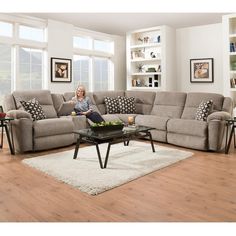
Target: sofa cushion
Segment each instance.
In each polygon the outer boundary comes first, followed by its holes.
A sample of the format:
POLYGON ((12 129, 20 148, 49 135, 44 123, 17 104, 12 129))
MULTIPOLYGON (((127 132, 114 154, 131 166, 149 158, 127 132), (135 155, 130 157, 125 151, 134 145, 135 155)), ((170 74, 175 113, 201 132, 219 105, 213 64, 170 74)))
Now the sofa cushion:
POLYGON ((197 109, 195 116, 196 121, 197 120, 206 121, 208 116, 213 104, 213 101, 211 100, 207 101, 202 101, 197 109))
POLYGON ((136 112, 135 102, 135 98, 133 97, 124 97, 118 96, 119 105, 120 113, 123 114, 132 114, 136 112))
POLYGON ((54 107, 57 113, 58 113, 60 107, 63 102, 65 102, 64 98, 62 94, 51 94, 53 102, 54 107))
POLYGON ((160 130, 166 131, 167 129, 167 123, 169 119, 168 117, 162 117, 151 115, 137 115, 135 118, 135 124, 140 125, 142 125, 152 127, 157 129, 160 130))
POLYGON ((120 113, 119 102, 118 97, 106 97, 104 98, 106 110, 107 115, 108 114, 113 114, 120 113))
POLYGON ((151 110, 151 115, 156 115, 160 117, 179 118, 181 117, 183 110, 186 98, 186 93, 178 92, 157 92, 152 111, 151 110))
MULTIPOLYGON (((86 92, 86 97, 89 97, 92 104, 91 106, 93 111, 95 111, 99 113, 100 114, 101 114, 97 106, 96 105, 96 104, 93 97, 93 93, 91 92, 86 92)), ((75 95, 75 93, 73 92, 67 92, 63 94, 64 100, 66 101, 70 101, 75 95)))
POLYGON ((135 120, 135 117, 139 114, 116 114, 119 119, 120 120, 124 122, 124 123, 128 123, 128 117, 134 117, 135 120))
POLYGON ((58 115, 61 116, 66 116, 71 114, 75 107, 75 104, 70 102, 63 102, 59 108, 58 111, 58 115))
POLYGON ((102 116, 105 121, 111 121, 118 120, 122 121, 123 120, 119 118, 118 115, 119 114, 106 114, 102 115, 102 116))
POLYGON ((124 96, 124 91, 96 91, 98 92, 93 92, 93 97, 96 105, 99 111, 102 115, 106 113, 105 102, 104 98, 107 96, 109 97, 113 97, 124 96))
POLYGON ((82 115, 78 116, 61 116, 60 119, 67 119, 71 121, 72 121, 72 122, 74 126, 74 131, 87 128, 87 120, 86 116, 82 115))
POLYGON ((29 113, 31 116, 33 120, 33 121, 38 120, 46 119, 46 117, 42 108, 38 101, 34 98, 32 100, 26 101, 20 101, 20 102, 22 105, 25 111, 29 113))
POLYGON ((35 121, 33 124, 34 133, 34 137, 40 137, 57 135, 64 134, 68 134, 73 132, 74 130, 74 125, 71 119, 63 118, 53 118, 51 119, 47 119, 35 121))
POLYGON ((204 101, 212 100, 213 101, 213 105, 212 110, 210 113, 216 111, 221 111, 223 106, 224 99, 223 95, 212 93, 198 93, 194 92, 196 93, 188 93, 187 96, 185 105, 182 116, 180 117, 183 119, 195 119, 195 115, 198 107, 201 102, 204 101))
POLYGON ((57 116, 57 114, 53 104, 52 98, 51 94, 49 90, 31 90, 29 91, 15 91, 13 92, 13 96, 15 100, 17 109, 23 109, 21 104, 20 101, 27 101, 32 99, 35 98, 39 103, 41 105, 44 112, 47 118, 56 118, 57 116))
POLYGON ((207 137, 208 127, 208 126, 207 122, 195 120, 179 119, 170 119, 167 124, 167 131, 171 133, 175 133, 189 135, 203 137, 207 137))
POLYGON ((126 97, 134 97, 135 99, 136 113, 138 114, 142 114, 149 115, 151 112, 155 98, 156 94, 156 92, 146 91, 126 91, 125 94, 126 97))

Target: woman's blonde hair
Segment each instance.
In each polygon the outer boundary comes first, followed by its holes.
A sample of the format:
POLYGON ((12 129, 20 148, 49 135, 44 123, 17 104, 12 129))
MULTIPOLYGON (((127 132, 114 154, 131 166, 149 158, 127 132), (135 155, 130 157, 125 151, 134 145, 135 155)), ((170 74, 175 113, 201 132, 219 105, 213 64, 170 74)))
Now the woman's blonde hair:
POLYGON ((80 89, 83 91, 83 96, 87 95, 86 94, 86 90, 84 86, 82 85, 78 85, 78 86, 75 92, 75 96, 77 99, 77 90, 80 89))

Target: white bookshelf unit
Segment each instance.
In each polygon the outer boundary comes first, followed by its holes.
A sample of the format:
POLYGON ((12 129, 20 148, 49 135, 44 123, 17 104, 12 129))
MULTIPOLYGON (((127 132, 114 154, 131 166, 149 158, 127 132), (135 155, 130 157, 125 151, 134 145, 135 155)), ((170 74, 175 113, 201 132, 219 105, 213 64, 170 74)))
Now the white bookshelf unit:
POLYGON ((127 46, 127 90, 173 90, 175 87, 174 73, 175 57, 175 31, 171 28, 167 26, 160 26, 151 28, 136 30, 137 31, 128 32, 126 40, 127 46))
POLYGON ((224 62, 223 68, 224 90, 224 95, 232 97, 235 103, 236 103, 236 14, 232 14, 228 15, 224 15, 222 19, 223 27, 223 44, 224 42, 223 49, 223 64, 224 62))

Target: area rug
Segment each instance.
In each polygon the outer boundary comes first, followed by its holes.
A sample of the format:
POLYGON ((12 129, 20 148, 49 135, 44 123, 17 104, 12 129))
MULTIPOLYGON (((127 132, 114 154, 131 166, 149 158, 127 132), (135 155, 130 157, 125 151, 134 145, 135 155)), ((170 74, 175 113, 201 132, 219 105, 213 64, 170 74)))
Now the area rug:
MULTIPOLYGON (((155 145, 156 152, 153 153, 150 143, 131 141, 129 146, 124 146, 123 143, 116 144, 111 146, 107 167, 106 169, 101 169, 99 163, 95 146, 89 146, 81 148, 79 150, 77 159, 73 159, 74 150, 66 151, 32 158, 23 160, 23 163, 35 168, 45 173, 54 177, 59 180, 71 185, 91 195, 96 195, 105 191, 121 185, 131 181, 152 172, 168 166, 172 164, 187 158, 193 155, 193 153, 185 151, 155 145)), ((99 146, 103 160, 103 164, 107 148, 107 144, 106 143, 98 145, 99 146)))

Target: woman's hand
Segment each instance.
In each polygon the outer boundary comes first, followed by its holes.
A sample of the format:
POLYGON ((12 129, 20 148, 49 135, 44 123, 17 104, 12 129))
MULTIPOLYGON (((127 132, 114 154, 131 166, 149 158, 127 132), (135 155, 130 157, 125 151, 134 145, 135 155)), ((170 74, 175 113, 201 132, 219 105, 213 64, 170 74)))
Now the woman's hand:
POLYGON ((69 103, 72 104, 76 104, 76 102, 72 100, 70 100, 69 103))

